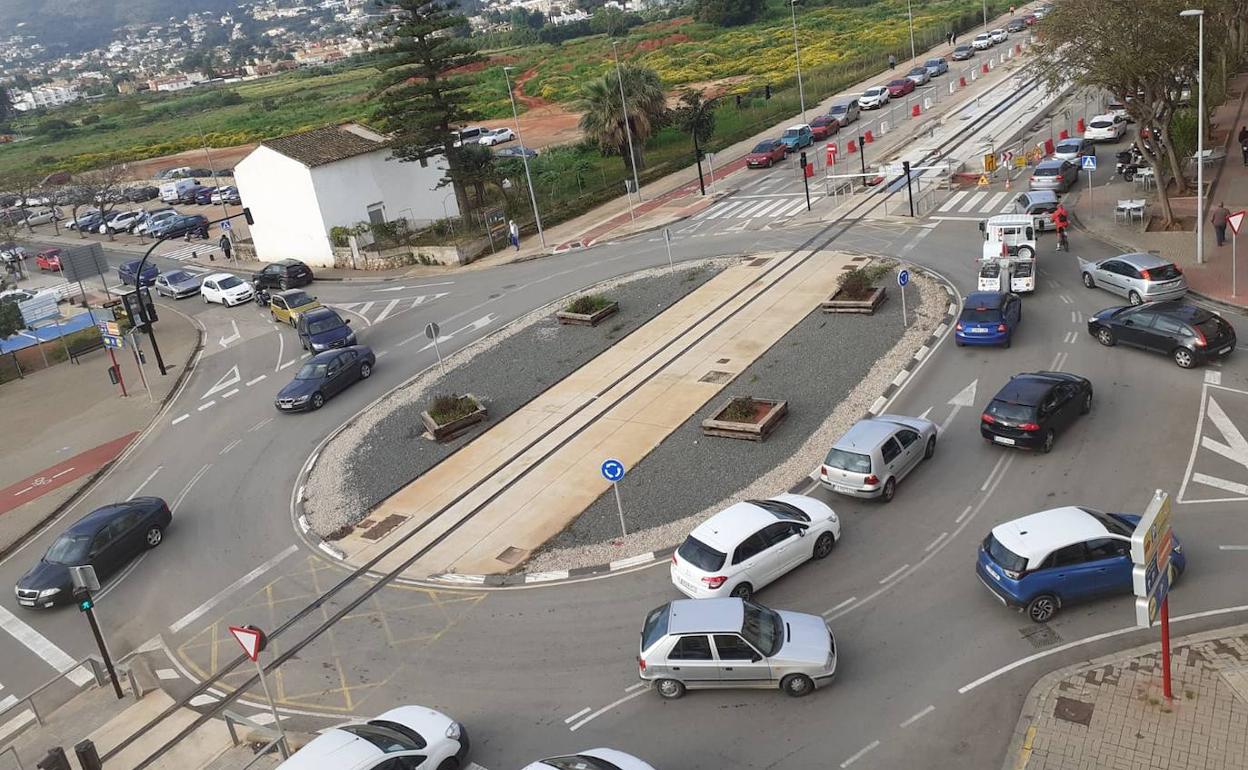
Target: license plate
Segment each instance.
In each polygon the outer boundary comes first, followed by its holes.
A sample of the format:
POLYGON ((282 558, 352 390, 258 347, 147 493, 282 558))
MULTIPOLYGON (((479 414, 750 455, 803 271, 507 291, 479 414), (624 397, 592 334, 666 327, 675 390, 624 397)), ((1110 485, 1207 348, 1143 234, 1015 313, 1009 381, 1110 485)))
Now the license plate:
POLYGON ((1012 446, 1016 444, 1015 440, 1010 438, 999 436, 994 436, 993 438, 994 442, 999 443, 1004 445, 1008 445, 1012 446))
POLYGON ((23 606, 34 606, 36 601, 32 600, 18 599, 18 603, 23 606))
POLYGON ((1000 581, 1001 577, 992 567, 986 566, 985 569, 995 580, 1000 581))
POLYGON ((973 334, 984 334, 988 332, 988 329, 978 328, 972 328, 967 331, 973 334))
POLYGON ((1217 352, 1221 355, 1224 355, 1230 352, 1232 348, 1231 349, 1231 345, 1221 349, 1217 352))
POLYGON ((693 584, 686 580, 678 578, 678 582, 682 587, 691 592, 695 591, 695 587, 693 584))
POLYGON ((833 488, 834 491, 842 493, 851 494, 855 491, 853 488, 841 485, 835 485, 834 483, 833 488))

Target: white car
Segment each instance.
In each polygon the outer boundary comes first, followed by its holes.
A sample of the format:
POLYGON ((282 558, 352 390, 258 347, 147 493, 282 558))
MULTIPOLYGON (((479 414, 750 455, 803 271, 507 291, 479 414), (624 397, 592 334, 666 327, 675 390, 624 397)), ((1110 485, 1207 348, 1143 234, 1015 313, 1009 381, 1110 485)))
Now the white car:
POLYGON ((178 212, 171 210, 164 210, 150 214, 134 228, 134 232, 138 234, 150 234, 155 227, 171 218, 179 215, 178 212))
POLYGON ((986 50, 991 48, 994 43, 990 33, 981 33, 974 38, 972 42, 972 47, 976 50, 986 50))
POLYGON ((875 109, 880 108, 889 103, 890 100, 888 86, 874 86, 865 90, 858 100, 860 109, 875 109))
POLYGON ((483 132, 479 140, 480 145, 491 146, 515 140, 517 136, 512 129, 503 127, 505 128, 488 129, 483 132))
POLYGON ((990 31, 989 33, 993 44, 1003 43, 1007 41, 1009 32, 1005 29, 999 28, 990 31))
POLYGON ((50 223, 55 220, 61 219, 62 215, 59 209, 47 208, 30 212, 26 220, 26 224, 33 226, 50 223))
POLYGON ((252 286, 249 282, 229 273, 214 273, 204 278, 200 288, 200 292, 204 303, 217 302, 229 307, 249 302, 254 298, 254 291, 252 286))
POLYGON ((654 770, 652 765, 634 756, 610 748, 598 748, 583 751, 577 754, 549 758, 526 765, 522 770, 654 770))
POLYGON ((29 256, 27 251, 23 247, 13 244, 4 244, 0 246, 0 260, 7 263, 14 262, 18 260, 26 260, 29 256))
POLYGON ((112 216, 99 226, 98 232, 107 235, 108 231, 117 232, 129 231, 135 224, 142 221, 147 218, 147 211, 139 209, 130 211, 122 212, 112 216))
POLYGON ((739 502, 716 514, 695 528, 673 555, 670 574, 674 587, 691 598, 736 597, 748 600, 756 591, 808 560, 824 558, 831 552, 840 535, 840 522, 835 512, 823 502, 811 497, 788 493, 768 499, 739 502))
POLYGON ((388 711, 365 723, 343 725, 326 730, 278 766, 278 770, 439 770, 451 767, 465 767, 469 746, 468 737, 462 725, 437 711, 421 706, 402 706, 388 711))
POLYGON ((1117 141, 1121 139, 1126 130, 1127 124, 1126 120, 1120 116, 1109 114, 1104 114, 1092 118, 1085 129, 1084 138, 1094 141, 1117 141))

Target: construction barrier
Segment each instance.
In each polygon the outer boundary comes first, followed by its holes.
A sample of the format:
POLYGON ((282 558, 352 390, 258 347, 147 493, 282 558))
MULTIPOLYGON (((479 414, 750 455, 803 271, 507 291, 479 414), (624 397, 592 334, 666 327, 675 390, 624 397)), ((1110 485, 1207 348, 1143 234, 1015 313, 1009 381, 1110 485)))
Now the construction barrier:
POLYGON ((916 104, 912 106, 911 115, 913 117, 919 117, 921 113, 921 109, 920 105, 916 104))
POLYGON ((930 97, 924 99, 923 106, 923 110, 930 110, 932 107, 932 101, 930 97))
POLYGON ((858 149, 855 140, 851 139, 847 141, 847 151, 850 155, 856 153, 858 149))
MULTIPOLYGON (((955 88, 956 88, 955 84, 951 81, 948 85, 948 90, 951 95, 955 92, 955 88)), ((964 86, 964 81, 963 84, 964 86)))
POLYGON ((1085 131, 1085 123, 1083 118, 1079 118, 1077 121, 1076 128, 1077 133, 1082 135, 1085 131))
POLYGON ((1044 155, 1048 156, 1053 154, 1054 150, 1054 143, 1052 139, 1046 139, 1042 144, 1044 155))
POLYGON ((984 63, 981 67, 982 74, 988 74, 990 70, 990 66, 989 63, 984 63))
MULTIPOLYGON (((864 138, 865 143, 873 143, 874 139, 873 134, 870 130, 867 130, 864 135, 863 140, 864 138)), ((887 130, 887 123, 883 123, 881 127, 882 133, 887 130)))
POLYGON ((1059 132, 1059 139, 1064 140, 1069 138, 1069 134, 1067 130, 1064 129, 1059 132))

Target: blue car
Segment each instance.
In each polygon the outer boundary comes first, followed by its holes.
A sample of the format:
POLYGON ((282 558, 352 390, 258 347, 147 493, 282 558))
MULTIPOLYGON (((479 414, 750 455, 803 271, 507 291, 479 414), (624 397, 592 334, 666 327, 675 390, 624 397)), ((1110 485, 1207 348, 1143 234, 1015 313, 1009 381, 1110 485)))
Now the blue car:
MULTIPOLYGON (((1102 597, 1133 594, 1133 566, 1129 540, 1141 516, 1118 513, 1106 513, 1084 507, 1068 506, 1032 514, 995 527, 979 546, 976 572, 981 581, 1002 604, 1022 610, 1033 622, 1046 623, 1066 604, 1102 597)), ((1172 585, 1185 569, 1186 563, 1181 544, 1176 536, 1173 541, 1169 565, 1169 578, 1172 585)))
POLYGON ((941 57, 935 57, 927 60, 924 65, 928 73, 929 77, 936 77, 947 73, 949 68, 945 59, 941 57))
MULTIPOLYGON (((121 264, 117 269, 119 279, 123 285, 136 285, 136 272, 141 260, 131 260, 121 264)), ((142 285, 146 286, 150 286, 154 285, 160 272, 157 266, 149 262, 144 267, 142 277, 142 285)))
POLYGON ((299 314, 296 327, 303 349, 318 353, 331 349, 356 345, 358 339, 349 326, 350 320, 344 320, 333 308, 321 307, 299 314))
POLYGON ((296 374, 294 379, 280 390, 275 399, 275 406, 281 411, 299 411, 319 409, 330 398, 356 382, 370 377, 375 363, 375 356, 369 347, 363 346, 354 346, 328 351, 314 355, 308 359, 296 374))
POLYGON ((780 139, 789 152, 797 151, 813 144, 813 133, 809 124, 800 124, 789 127, 785 130, 780 139))
POLYGON ((1021 320, 1022 299, 1014 293, 976 292, 968 295, 955 327, 955 342, 957 346, 970 345, 985 345, 1010 347, 1013 334, 1021 320))

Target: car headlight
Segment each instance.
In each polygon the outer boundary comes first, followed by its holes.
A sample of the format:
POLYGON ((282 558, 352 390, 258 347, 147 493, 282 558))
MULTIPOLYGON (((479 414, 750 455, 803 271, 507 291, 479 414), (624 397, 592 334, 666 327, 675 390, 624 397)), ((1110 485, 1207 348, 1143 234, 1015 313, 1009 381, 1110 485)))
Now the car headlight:
POLYGON ((357 344, 357 340, 356 335, 353 333, 348 335, 345 345, 349 346, 353 346, 357 344))
POLYGON ((461 736, 461 725, 456 722, 452 722, 446 730, 445 735, 448 739, 459 740, 461 736))
POLYGON ((310 399, 310 395, 303 395, 295 398, 294 401, 296 403, 305 403, 310 399))
POLYGON ((1182 553, 1182 548, 1181 544, 1177 543, 1173 546, 1173 549, 1172 549, 1174 553, 1182 553))
POLYGON ((39 592, 38 597, 41 599, 54 596, 62 590, 58 587, 56 588, 44 589, 39 592))

